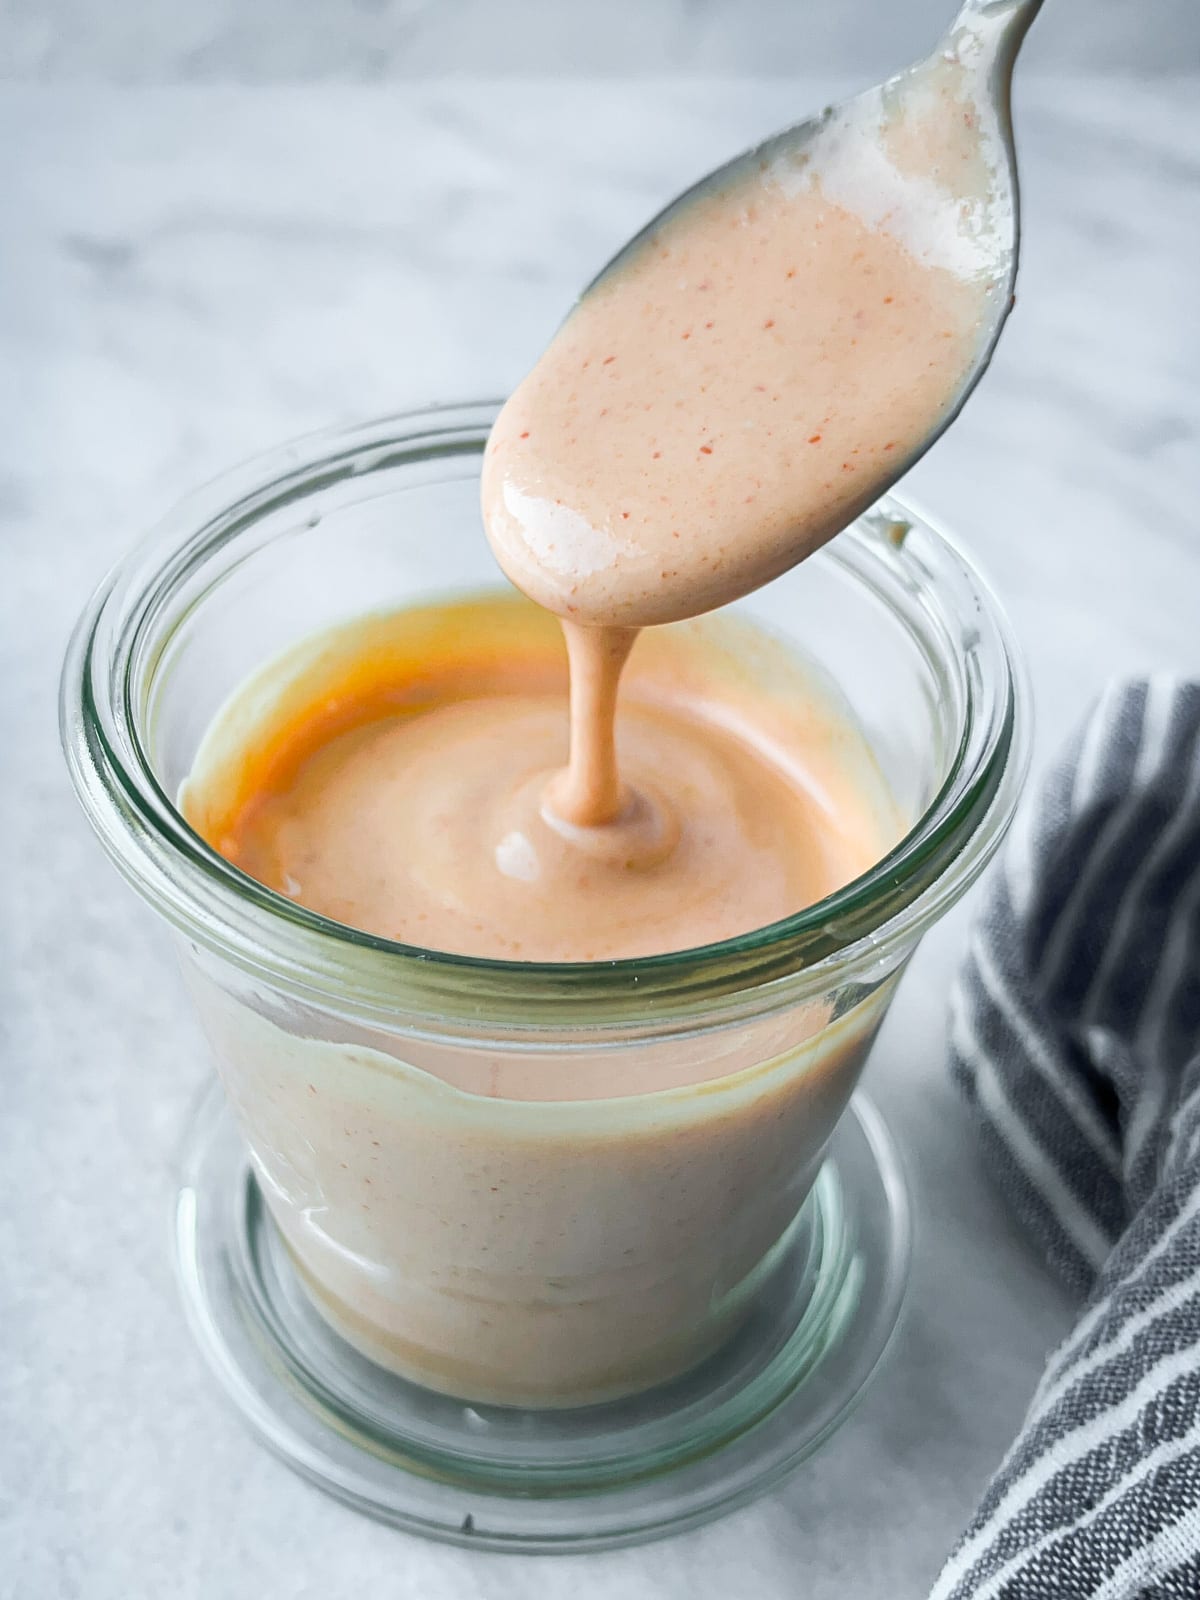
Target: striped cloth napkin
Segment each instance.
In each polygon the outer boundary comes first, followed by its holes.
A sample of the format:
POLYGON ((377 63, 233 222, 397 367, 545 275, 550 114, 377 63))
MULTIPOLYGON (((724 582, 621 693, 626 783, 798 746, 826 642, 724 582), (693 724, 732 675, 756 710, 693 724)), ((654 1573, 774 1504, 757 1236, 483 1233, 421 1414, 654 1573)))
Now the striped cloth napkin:
POLYGON ((1012 1203, 1054 1267, 1085 1297, 1079 1321, 1048 1364, 1020 1432, 932 1593, 939 1600, 1200 1600, 1200 685, 1156 678, 1113 685, 1016 823, 952 1001, 951 1067, 977 1118, 985 1153, 1012 1203))

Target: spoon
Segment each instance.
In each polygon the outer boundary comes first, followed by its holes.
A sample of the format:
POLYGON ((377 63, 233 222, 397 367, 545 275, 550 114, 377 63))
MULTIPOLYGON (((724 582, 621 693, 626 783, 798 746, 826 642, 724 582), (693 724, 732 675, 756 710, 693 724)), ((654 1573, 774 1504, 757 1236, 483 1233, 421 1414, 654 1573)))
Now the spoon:
POLYGON ((488 537, 504 571, 536 602, 579 624, 633 628, 699 614, 744 595, 802 560, 872 505, 944 432, 985 370, 1013 301, 1018 249, 1017 186, 1009 104, 1016 52, 1042 0, 967 0, 934 53, 887 81, 744 152, 678 197, 619 251, 581 296, 541 360, 511 398, 494 427, 484 464, 483 505, 488 537))
MULTIPOLYGON (((807 159, 811 172, 820 177, 823 152, 830 151, 836 163, 845 160, 847 138, 875 138, 900 124, 913 104, 928 97, 940 79, 954 76, 974 112, 981 146, 990 146, 990 181, 985 192, 973 197, 974 217, 962 219, 977 230, 996 283, 991 320, 982 332, 976 358, 952 404, 919 450, 899 464, 886 489, 948 428, 986 369, 1013 304, 1019 253, 1019 193, 1011 114, 1012 77, 1019 49, 1044 0, 965 0, 949 29, 929 55, 871 89, 788 128, 710 172, 670 202, 621 248, 579 295, 580 302, 610 280, 671 217, 711 190, 727 187, 745 173, 781 158, 807 159)), ((956 223, 948 214, 941 220, 952 229, 956 223)), ((879 172, 882 188, 889 175, 879 172)))

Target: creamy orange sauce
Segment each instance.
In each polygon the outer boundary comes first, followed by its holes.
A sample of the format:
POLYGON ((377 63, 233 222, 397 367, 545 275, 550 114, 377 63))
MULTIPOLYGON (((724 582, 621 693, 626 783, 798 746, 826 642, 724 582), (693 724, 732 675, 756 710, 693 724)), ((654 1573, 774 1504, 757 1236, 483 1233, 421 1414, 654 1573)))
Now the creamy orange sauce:
POLYGON ((486 454, 482 493, 486 528, 503 570, 536 603, 582 624, 640 626, 694 616, 734 600, 799 562, 872 502, 924 440, 953 400, 975 353, 988 282, 918 258, 897 238, 828 199, 819 184, 771 167, 751 181, 690 203, 644 243, 629 262, 581 302, 497 419, 486 454))
POLYGON ((778 719, 766 733, 754 692, 732 703, 713 685, 679 699, 662 645, 638 646, 640 629, 713 611, 803 560, 865 509, 920 451, 957 402, 980 349, 1003 256, 1005 208, 993 190, 995 133, 982 125, 977 92, 988 57, 979 30, 966 24, 934 59, 826 121, 804 150, 773 144, 677 205, 588 292, 499 416, 485 450, 481 500, 487 535, 504 571, 531 600, 561 620, 569 661, 569 737, 559 708, 568 695, 560 659, 530 635, 483 643, 427 632, 424 657, 390 677, 365 654, 337 693, 327 683, 270 735, 217 846, 249 872, 327 915, 398 940, 467 953, 565 961, 643 955, 725 939, 789 915, 866 868, 863 833, 837 819, 861 811, 844 785, 833 810, 813 808, 811 791, 835 788, 821 752, 802 748, 778 719), (654 693, 619 693, 623 673, 654 678, 654 693), (794 780, 806 762, 818 776, 794 780))
POLYGON ((641 639, 629 663, 617 738, 626 785, 616 826, 580 827, 564 823, 547 800, 568 754, 566 654, 551 618, 524 602, 500 597, 358 621, 273 666, 277 696, 253 725, 234 709, 187 786, 183 808, 194 825, 226 858, 280 893, 338 921, 401 942, 477 956, 558 962, 602 960, 666 952, 727 939, 786 917, 860 875, 892 841, 887 802, 865 746, 844 714, 788 653, 748 627, 731 621, 658 632, 641 639))
POLYGON ((899 198, 920 157, 947 170, 932 194, 945 208, 956 184, 982 177, 964 158, 978 151, 973 130, 945 117, 941 86, 921 119, 887 129, 885 168, 897 189, 896 203, 875 217, 838 200, 846 176, 836 127, 827 140, 832 194, 804 154, 764 158, 721 185, 682 204, 581 302, 502 411, 489 439, 481 485, 485 526, 498 561, 520 590, 563 619, 572 661, 572 735, 569 767, 545 794, 549 808, 571 824, 620 826, 628 789, 621 781, 612 731, 621 669, 637 628, 705 613, 756 588, 802 560, 867 508, 917 454, 955 402, 978 350, 995 277, 985 258, 914 239, 911 218, 899 198))

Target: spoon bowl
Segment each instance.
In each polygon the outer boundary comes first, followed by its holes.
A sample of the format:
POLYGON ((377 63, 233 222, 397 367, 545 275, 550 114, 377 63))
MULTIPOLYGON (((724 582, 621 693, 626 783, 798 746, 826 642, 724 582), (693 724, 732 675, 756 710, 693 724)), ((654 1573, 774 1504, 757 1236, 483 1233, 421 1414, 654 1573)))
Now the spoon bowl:
POLYGON ((722 166, 678 198, 622 249, 584 292, 542 358, 507 404, 490 439, 483 477, 484 520, 493 550, 509 578, 536 602, 584 626, 634 628, 693 616, 730 602, 781 575, 851 523, 896 482, 949 425, 986 368, 1013 300, 1018 248, 1017 186, 1010 113, 1011 74, 1019 45, 1041 0, 969 0, 933 54, 881 85, 784 132, 722 166))
POLYGON ((871 140, 879 152, 871 188, 860 182, 856 199, 866 203, 889 232, 907 229, 929 247, 941 232, 944 241, 957 240, 963 258, 974 252, 980 268, 993 275, 992 314, 981 330, 977 355, 949 409, 918 449, 896 464, 889 488, 951 424, 988 366, 1013 303, 1020 243, 1018 176, 1011 113, 1012 75, 1021 44, 1044 0, 966 0, 934 51, 885 81, 780 132, 716 168, 677 196, 621 247, 583 290, 577 304, 611 281, 666 224, 699 198, 782 163, 804 164, 814 177, 828 176, 829 166, 844 173, 849 140, 871 140), (985 185, 972 195, 961 193, 948 169, 942 185, 920 185, 887 155, 888 137, 923 106, 927 130, 934 138, 942 115, 971 116, 975 134, 975 177, 986 171, 985 185))

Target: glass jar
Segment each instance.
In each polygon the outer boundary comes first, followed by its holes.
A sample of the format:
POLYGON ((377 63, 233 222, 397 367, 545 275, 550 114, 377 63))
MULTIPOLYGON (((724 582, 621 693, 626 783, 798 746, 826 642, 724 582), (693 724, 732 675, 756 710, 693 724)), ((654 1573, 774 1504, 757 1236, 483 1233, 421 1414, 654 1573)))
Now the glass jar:
MULTIPOLYGON (((695 1462, 744 1435, 813 1372, 814 1304, 826 1302, 822 1350, 864 1311, 853 1238, 837 1236, 837 1204, 805 1206, 903 966, 924 930, 957 900, 991 857, 1010 818, 1028 757, 1022 682, 1007 624, 979 576, 949 540, 896 498, 883 501, 824 550, 736 608, 817 660, 859 721, 907 827, 897 846, 858 880, 780 923, 704 949, 595 965, 549 965, 481 960, 400 946, 328 921, 244 876, 188 828, 175 804, 205 731, 228 696, 265 662, 306 636, 365 612, 451 597, 497 581, 478 517, 478 470, 494 406, 472 405, 420 412, 303 440, 234 472, 181 506, 107 578, 79 623, 64 668, 61 726, 70 769, 88 816, 117 867, 171 929, 243 1143, 255 1182, 239 1190, 242 1292, 325 1422, 426 1480, 466 1472, 470 1492, 619 1488, 659 1466, 695 1462), (719 1362, 755 1320, 778 1329, 732 1373, 719 1362), (694 1373, 709 1371, 720 1393, 698 1404, 694 1373), (660 1422, 689 1414, 665 1444, 660 1422), (489 1417, 486 1449, 469 1417, 489 1417)), ((227 1382, 273 1443, 303 1466, 263 1376, 248 1379, 214 1257, 202 1259, 203 1168, 216 1184, 210 1112, 197 1118, 182 1249, 196 1323, 227 1382)), ((878 1293, 890 1298, 877 1346, 896 1317, 896 1273, 878 1293)), ((451 1533, 444 1509, 423 1524, 451 1533)))

